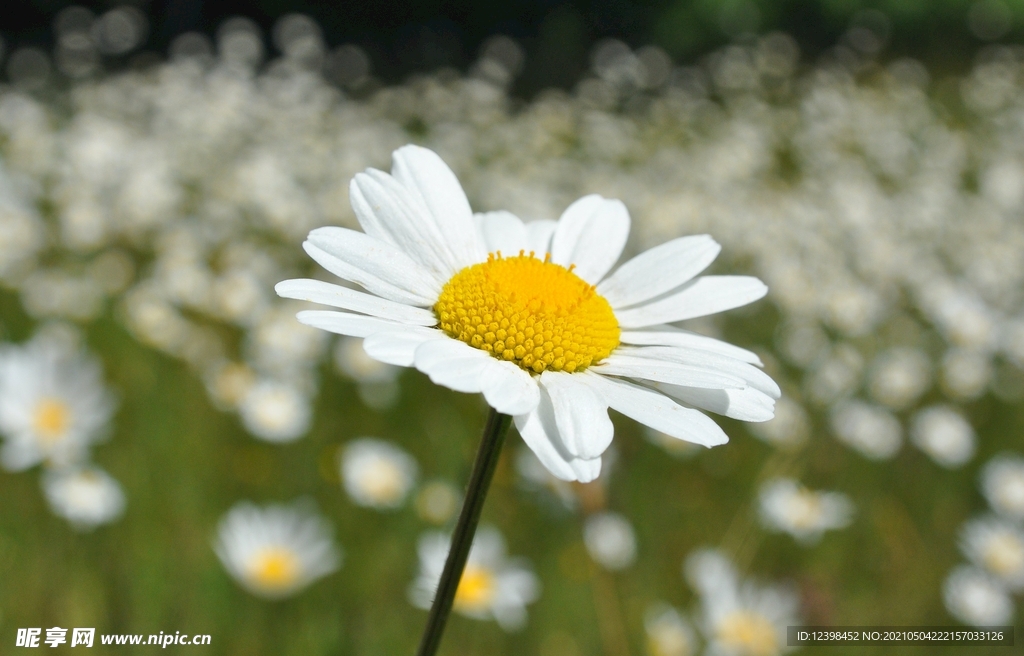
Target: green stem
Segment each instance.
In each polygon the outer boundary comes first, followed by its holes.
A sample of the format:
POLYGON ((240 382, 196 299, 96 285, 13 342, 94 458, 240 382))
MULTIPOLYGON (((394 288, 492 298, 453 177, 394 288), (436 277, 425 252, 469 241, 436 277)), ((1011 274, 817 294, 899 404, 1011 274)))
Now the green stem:
POLYGON ((418 651, 416 656, 434 656, 438 649, 446 622, 451 610, 479 521, 485 498, 495 471, 505 437, 512 419, 509 415, 501 414, 491 408, 471 475, 462 509, 452 539, 451 548, 444 567, 418 651))

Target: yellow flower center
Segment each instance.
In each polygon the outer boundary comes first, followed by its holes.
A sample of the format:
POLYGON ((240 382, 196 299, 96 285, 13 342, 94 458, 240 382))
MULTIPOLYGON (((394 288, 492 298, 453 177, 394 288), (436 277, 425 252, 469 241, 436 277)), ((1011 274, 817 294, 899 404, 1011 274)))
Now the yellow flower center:
POLYGON ((503 257, 500 252, 488 255, 488 261, 462 269, 446 283, 434 308, 442 330, 450 336, 489 353, 497 358, 513 362, 525 370, 540 373, 545 370, 578 372, 608 356, 619 343, 619 327, 611 306, 595 289, 572 272, 572 266, 566 268, 550 262, 550 254, 544 260, 522 253, 513 257, 503 257))
POLYGON ((40 440, 48 444, 53 444, 64 437, 70 423, 70 411, 66 403, 58 399, 52 398, 44 398, 37 404, 33 417, 33 427, 40 440))
POLYGON ((472 566, 467 566, 464 571, 459 583, 453 603, 456 609, 471 611, 478 611, 489 607, 494 597, 496 590, 496 584, 494 575, 489 569, 472 566))
POLYGON ((717 633, 718 639, 739 653, 751 656, 771 656, 779 652, 779 644, 777 632, 773 624, 762 615, 748 611, 736 611, 724 618, 719 627, 717 633))
POLYGON ((1001 576, 1008 576, 1021 571, 1024 567, 1024 545, 1012 535, 1002 534, 991 539, 983 558, 985 565, 994 573, 1001 576))
POLYGON ((258 587, 269 592, 279 592, 289 589, 297 580, 301 570, 299 559, 293 551, 278 547, 272 547, 264 550, 255 557, 250 568, 251 581, 258 587))

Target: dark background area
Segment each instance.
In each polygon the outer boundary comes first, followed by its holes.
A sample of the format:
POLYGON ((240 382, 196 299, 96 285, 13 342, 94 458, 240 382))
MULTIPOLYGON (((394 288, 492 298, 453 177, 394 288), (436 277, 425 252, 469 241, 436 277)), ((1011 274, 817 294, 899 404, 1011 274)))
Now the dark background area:
POLYGON ((615 37, 634 47, 657 43, 678 62, 692 61, 705 52, 746 34, 782 30, 795 37, 808 60, 837 43, 865 11, 879 11, 887 17, 889 36, 887 55, 910 55, 923 59, 932 68, 958 73, 971 65, 971 54, 986 40, 1012 40, 1020 36, 1024 5, 1023 0, 506 0, 497 3, 474 0, 368 0, 332 3, 308 0, 151 0, 17 0, 6 6, 0 28, 8 52, 22 45, 52 46, 52 21, 60 10, 75 3, 99 13, 120 4, 134 4, 148 15, 150 31, 143 49, 164 55, 173 37, 193 29, 213 35, 218 25, 229 16, 241 15, 255 20, 268 35, 276 19, 293 12, 309 14, 321 25, 329 48, 345 43, 357 43, 371 56, 374 75, 386 82, 397 82, 413 73, 451 66, 466 70, 489 35, 506 34, 517 39, 526 50, 526 65, 513 92, 527 96, 547 86, 571 87, 588 67, 588 53, 601 38, 615 37), (1004 26, 982 39, 969 26, 970 11, 994 13, 1004 26))

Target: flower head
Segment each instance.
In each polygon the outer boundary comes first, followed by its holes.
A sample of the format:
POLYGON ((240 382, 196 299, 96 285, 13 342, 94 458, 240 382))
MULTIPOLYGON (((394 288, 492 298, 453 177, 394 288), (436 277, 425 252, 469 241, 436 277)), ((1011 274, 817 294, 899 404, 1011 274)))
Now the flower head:
POLYGON ((341 462, 341 473, 343 485, 349 496, 357 505, 380 509, 394 509, 402 505, 415 483, 418 471, 417 463, 407 452, 386 441, 370 438, 361 438, 347 444, 342 453, 341 462))
POLYGON ((613 433, 608 407, 674 437, 711 447, 729 439, 699 408, 750 421, 770 420, 780 388, 760 369, 758 356, 735 346, 674 327, 671 323, 712 314, 749 303, 763 296, 767 288, 756 278, 740 276, 696 276, 716 258, 720 248, 709 236, 680 237, 637 256, 608 275, 623 251, 631 221, 623 203, 591 194, 573 203, 558 221, 524 222, 506 211, 474 215, 456 177, 435 153, 413 145, 394 152, 392 174, 371 169, 355 176, 350 188, 351 203, 364 232, 332 227, 313 230, 303 245, 309 255, 336 276, 364 287, 365 292, 316 280, 287 280, 275 287, 281 296, 332 305, 342 311, 304 311, 297 316, 305 324, 364 339, 364 350, 378 361, 422 370, 436 383, 461 392, 482 392, 490 406, 513 417, 522 437, 550 472, 565 480, 590 481, 597 477, 613 433))
POLYGON ((0 354, 0 430, 5 440, 0 456, 0 461, 6 469, 14 471, 26 469, 42 462, 58 466, 68 466, 84 460, 89 445, 102 437, 115 408, 114 400, 103 383, 99 364, 63 341, 41 335, 23 346, 5 348, 0 354))
POLYGON ((1005 520, 991 516, 970 520, 961 529, 960 544, 961 550, 974 564, 983 569, 1011 590, 1024 590, 1024 530, 1005 520))
POLYGON ((104 471, 95 467, 47 472, 43 479, 43 486, 46 497, 54 513, 68 520, 78 529, 85 530, 114 521, 123 514, 125 505, 125 496, 119 483, 104 471))
POLYGON ((799 624, 797 595, 792 591, 781 587, 765 587, 749 582, 742 582, 730 561, 717 550, 699 550, 688 557, 685 564, 685 573, 692 586, 698 591, 701 599, 701 615, 699 625, 708 643, 709 653, 733 656, 770 656, 787 651, 786 644, 787 626, 799 624))
POLYGON ((1016 455, 1004 454, 995 457, 986 464, 981 473, 981 488, 983 493, 994 511, 1004 516, 1017 520, 1024 520, 1024 459, 1016 455))
POLYGON ((833 492, 822 492, 810 490, 791 479, 777 479, 764 484, 759 495, 761 520, 766 527, 773 530, 788 533, 803 543, 813 543, 820 539, 823 533, 827 530, 845 527, 850 523, 853 512, 853 505, 845 494, 833 492))
POLYGON ((991 576, 984 571, 968 565, 961 565, 952 571, 947 577, 943 585, 943 600, 949 613, 966 624, 977 626, 989 626, 1010 624, 1014 614, 1014 606, 1013 601, 1006 589, 991 576))
MULTIPOLYGON (((526 622, 526 606, 539 596, 540 584, 532 570, 523 560, 507 558, 504 539, 496 528, 484 526, 477 532, 455 595, 453 609, 463 615, 481 620, 494 619, 504 630, 513 631, 522 628, 526 622)), ((434 531, 422 535, 418 546, 420 573, 409 589, 409 597, 414 606, 430 609, 449 552, 450 538, 443 533, 434 531)))
POLYGON ((635 562, 637 553, 636 535, 632 525, 624 516, 614 512, 605 511, 589 516, 584 523, 584 544, 592 559, 606 569, 616 571, 628 568, 635 562))
POLYGON ((293 506, 273 505, 262 508, 246 501, 235 505, 220 522, 214 548, 226 569, 242 586, 255 595, 270 599, 282 598, 291 595, 318 579, 336 570, 340 566, 341 555, 331 538, 329 526, 325 520, 298 504, 293 506))

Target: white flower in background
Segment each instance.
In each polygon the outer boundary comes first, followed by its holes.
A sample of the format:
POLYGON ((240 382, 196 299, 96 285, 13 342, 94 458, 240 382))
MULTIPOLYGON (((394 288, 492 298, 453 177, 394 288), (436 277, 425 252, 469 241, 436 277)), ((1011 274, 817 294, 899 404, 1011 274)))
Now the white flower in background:
POLYGON ((42 335, 21 346, 8 346, 0 350, 0 431, 5 439, 0 455, 0 461, 6 469, 13 471, 23 470, 43 462, 56 466, 68 466, 85 459, 89 445, 103 437, 115 407, 114 400, 103 384, 100 363, 72 347, 65 340, 50 338, 42 335))
POLYGON ((947 611, 960 621, 973 626, 993 626, 1010 624, 1015 612, 1013 601, 1005 588, 986 572, 973 566, 962 565, 954 569, 947 577, 943 585, 943 598, 947 611))
POLYGON ((731 562, 717 550, 706 549, 695 552, 686 559, 684 571, 691 585, 700 595, 701 610, 698 625, 708 644, 708 653, 723 656, 769 656, 787 651, 787 626, 801 624, 798 613, 799 601, 795 592, 780 586, 764 587, 748 581, 741 581, 731 562))
POLYGON ((956 399, 973 399, 982 395, 987 388, 992 377, 993 368, 988 355, 982 352, 958 348, 952 348, 944 356, 941 364, 943 392, 956 399))
POLYGON ((1019 521, 1024 519, 1024 459, 1015 454, 1002 454, 994 458, 986 464, 981 473, 981 488, 992 509, 999 514, 1019 521))
POLYGON ((309 398, 293 386, 282 382, 271 380, 262 380, 251 385, 242 400, 239 409, 240 414, 244 427, 253 435, 265 441, 278 443, 291 442, 303 436, 308 430, 311 420, 311 411, 309 398))
POLYGON ((959 412, 948 406, 931 406, 918 412, 913 418, 910 429, 910 441, 940 465, 947 468, 957 468, 968 462, 974 456, 976 438, 973 428, 959 412))
POLYGON ((210 364, 206 369, 204 379, 209 396, 216 406, 223 410, 233 410, 238 408, 257 380, 256 374, 246 363, 223 361, 210 364))
POLYGON ((355 176, 349 191, 354 211, 365 233, 331 226, 312 231, 303 246, 310 256, 335 275, 364 287, 369 293, 314 280, 287 280, 275 287, 282 296, 333 305, 347 311, 307 311, 298 313, 299 321, 337 333, 366 338, 363 345, 370 357, 398 366, 415 366, 437 383, 462 392, 482 392, 492 408, 513 416, 522 438, 554 474, 566 480, 595 480, 614 432, 607 408, 676 437, 711 447, 728 441, 723 431, 696 407, 751 421, 769 420, 780 388, 758 368, 759 358, 749 351, 668 325, 745 305, 764 296, 767 287, 755 278, 740 276, 696 276, 715 259, 721 247, 708 236, 681 237, 645 252, 606 276, 621 254, 629 231, 630 218, 623 203, 592 194, 573 203, 558 220, 525 224, 507 211, 474 216, 457 178, 434 152, 411 145, 394 151, 392 175, 371 169, 355 176))
MULTIPOLYGON (((504 539, 498 530, 489 526, 482 526, 476 533, 453 603, 453 610, 468 617, 483 620, 494 619, 505 631, 515 631, 524 627, 527 619, 526 606, 538 598, 541 584, 525 560, 507 558, 504 539)), ((433 531, 423 534, 418 543, 420 572, 409 589, 409 599, 414 606, 424 609, 431 607, 450 547, 450 536, 440 532, 433 531)))
POLYGON ((358 338, 343 336, 338 339, 334 352, 334 362, 340 372, 357 383, 357 393, 364 404, 376 410, 385 410, 394 406, 399 396, 400 388, 397 380, 402 368, 381 362, 370 357, 363 348, 363 340, 358 338))
POLYGON ((74 469, 49 471, 44 475, 42 483, 47 501, 55 514, 66 519, 80 530, 88 530, 100 525, 112 522, 123 514, 126 502, 124 493, 119 483, 104 471, 96 467, 84 467, 74 469))
POLYGON ((242 502, 235 505, 219 522, 214 549, 227 571, 249 592, 268 599, 282 598, 293 594, 318 579, 333 572, 340 566, 341 553, 332 540, 330 524, 301 502, 290 506, 272 505, 261 508, 249 502, 242 502))
POLYGON ((902 428, 897 418, 887 410, 860 401, 852 400, 836 405, 831 414, 831 423, 833 431, 838 439, 867 458, 874 460, 885 460, 893 458, 900 449, 902 442, 902 428))
POLYGON ((995 517, 985 517, 968 521, 961 529, 960 546, 964 554, 976 565, 985 570, 1012 590, 1017 591, 1024 589, 1024 530, 1005 520, 995 517))
POLYGON ((810 432, 808 414, 799 403, 787 396, 783 396, 776 401, 775 417, 766 422, 750 424, 749 429, 754 436, 778 448, 795 448, 806 442, 810 432))
POLYGON ((584 543, 587 551, 593 560, 606 569, 613 571, 624 570, 635 563, 637 552, 636 536, 632 525, 625 517, 618 513, 607 511, 591 515, 584 521, 584 543))
POLYGON ((929 359, 923 350, 900 347, 882 353, 872 362, 868 380, 868 389, 875 400, 894 409, 903 409, 915 402, 928 388, 931 382, 931 367, 929 359))
POLYGON ((694 656, 697 652, 697 645, 694 630, 678 610, 664 603, 657 603, 648 608, 644 616, 644 624, 648 656, 694 656))
POLYGON ((788 533, 805 544, 817 542, 825 531, 847 527, 852 520, 854 506, 846 495, 834 492, 824 492, 809 490, 793 479, 782 478, 764 483, 759 494, 760 515, 763 526, 771 530, 788 533))
POLYGON ((415 505, 418 516, 425 521, 438 525, 442 525, 448 522, 458 510, 462 497, 461 491, 453 484, 447 481, 435 480, 424 484, 416 496, 415 505))
POLYGON ((344 488, 354 503, 361 506, 379 509, 393 509, 401 506, 415 484, 418 473, 418 465, 410 454, 389 442, 372 438, 360 438, 345 445, 341 457, 341 477, 344 488))

